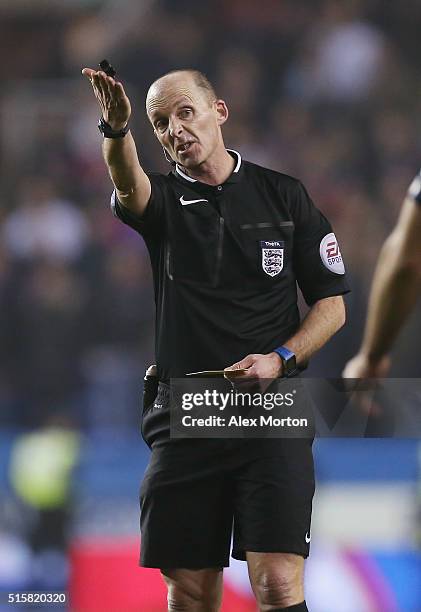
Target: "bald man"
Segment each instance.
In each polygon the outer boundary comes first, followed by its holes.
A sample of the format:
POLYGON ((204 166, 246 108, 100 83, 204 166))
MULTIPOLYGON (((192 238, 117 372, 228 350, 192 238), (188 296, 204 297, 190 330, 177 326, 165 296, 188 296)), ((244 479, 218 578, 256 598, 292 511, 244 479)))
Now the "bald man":
POLYGON ((113 213, 143 236, 151 256, 156 300, 156 345, 159 386, 155 402, 144 410, 142 431, 153 453, 141 489, 141 565, 160 568, 168 588, 168 610, 215 611, 220 607, 222 591, 222 568, 228 565, 233 523, 233 557, 247 561, 252 588, 261 611, 280 610, 304 612, 303 565, 309 551, 311 510, 314 485, 311 439, 184 440, 170 438, 168 414, 170 380, 194 371, 242 369, 245 381, 296 375, 299 369, 344 324, 345 314, 342 294, 348 292, 340 250, 329 223, 312 202, 302 184, 295 179, 242 160, 240 153, 225 148, 221 128, 228 118, 228 108, 204 75, 194 70, 174 71, 153 82, 146 97, 146 112, 156 136, 173 168, 168 175, 144 173, 128 126, 132 108, 122 84, 103 72, 86 68, 82 72, 91 82, 102 113, 99 127, 104 137, 103 155, 115 188, 112 200, 113 213), (297 282, 311 308, 306 318, 300 322, 297 304, 297 282))

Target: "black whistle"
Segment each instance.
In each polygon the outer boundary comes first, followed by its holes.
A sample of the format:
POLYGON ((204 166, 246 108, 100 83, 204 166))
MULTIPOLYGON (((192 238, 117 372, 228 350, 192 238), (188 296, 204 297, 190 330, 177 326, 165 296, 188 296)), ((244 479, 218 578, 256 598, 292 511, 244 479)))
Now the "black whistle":
POLYGON ((99 64, 99 66, 103 72, 105 72, 106 75, 111 77, 115 77, 116 73, 115 69, 113 67, 108 61, 109 60, 103 59, 99 64))

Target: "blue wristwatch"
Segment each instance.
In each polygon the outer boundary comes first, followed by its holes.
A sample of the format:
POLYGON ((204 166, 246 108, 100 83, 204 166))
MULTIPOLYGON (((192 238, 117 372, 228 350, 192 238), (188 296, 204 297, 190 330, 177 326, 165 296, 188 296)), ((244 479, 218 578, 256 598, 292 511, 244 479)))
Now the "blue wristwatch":
POLYGON ((272 351, 279 355, 281 359, 283 367, 283 377, 291 377, 296 375, 298 371, 296 361, 296 354, 284 346, 280 346, 272 351))

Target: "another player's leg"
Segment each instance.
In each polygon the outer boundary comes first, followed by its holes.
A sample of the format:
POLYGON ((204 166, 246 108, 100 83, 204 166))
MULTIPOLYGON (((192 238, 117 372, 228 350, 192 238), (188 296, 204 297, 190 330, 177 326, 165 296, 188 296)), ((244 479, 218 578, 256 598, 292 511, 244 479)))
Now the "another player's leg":
POLYGON ((163 576, 168 588, 168 611, 175 612, 216 612, 220 609, 222 598, 222 569, 214 568, 197 570, 179 569, 165 569, 161 570, 163 576))
POLYGON ((260 612, 278 611, 285 610, 289 612, 306 612, 307 608, 304 599, 303 575, 304 563, 304 558, 296 554, 284 553, 265 553, 247 552, 246 554, 250 579, 260 612))

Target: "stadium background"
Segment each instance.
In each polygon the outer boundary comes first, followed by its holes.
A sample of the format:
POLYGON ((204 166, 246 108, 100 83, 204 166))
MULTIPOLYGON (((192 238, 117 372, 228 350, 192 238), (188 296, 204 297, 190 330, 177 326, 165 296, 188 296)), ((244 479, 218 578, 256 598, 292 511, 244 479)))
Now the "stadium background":
MULTIPOLYGON (((225 130, 226 143, 246 158, 301 178, 317 204, 334 223, 354 291, 348 298, 348 325, 313 362, 309 374, 337 376, 359 344, 369 285, 377 252, 392 223, 409 182, 421 164, 421 4, 416 0, 394 3, 375 0, 338 2, 323 0, 132 1, 128 0, 0 0, 0 200, 0 590, 70 588, 74 611, 165 611, 163 589, 155 571, 136 569, 138 521, 137 490, 149 454, 137 431, 143 366, 153 360, 153 304, 149 266, 142 240, 111 217, 108 205, 111 188, 100 154, 100 136, 96 127, 98 111, 89 85, 79 71, 108 57, 127 86, 133 105, 133 128, 145 168, 167 172, 167 165, 144 117, 144 96, 151 81, 169 69, 191 66, 205 71, 232 112, 225 130)), ((420 445, 416 440, 318 440, 315 449, 318 485, 306 594, 312 612, 413 612, 421 610, 420 563, 420 445)), ((421 317, 418 309, 396 346, 392 376, 419 376, 421 317)), ((227 571, 224 611, 254 611, 243 564, 237 562, 227 571)))

